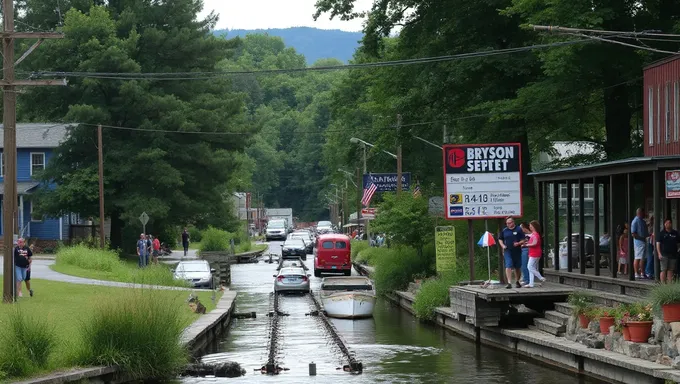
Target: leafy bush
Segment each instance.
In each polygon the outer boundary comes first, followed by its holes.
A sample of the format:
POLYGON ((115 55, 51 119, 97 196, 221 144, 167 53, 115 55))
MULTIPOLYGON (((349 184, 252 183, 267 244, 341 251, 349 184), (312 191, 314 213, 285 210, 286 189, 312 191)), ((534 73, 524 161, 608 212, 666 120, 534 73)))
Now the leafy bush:
POLYGON ((419 319, 427 320, 431 320, 435 318, 435 308, 449 305, 450 301, 449 288, 451 284, 444 279, 438 278, 424 282, 416 295, 413 305, 414 312, 419 319))
POLYGON ((353 261, 361 251, 370 247, 368 241, 356 240, 351 240, 351 257, 353 261))
POLYGON ((198 242, 202 241, 202 231, 199 229, 193 226, 187 228, 190 237, 190 241, 194 242, 198 242))
POLYGON ((81 244, 69 247, 61 247, 58 251, 56 258, 56 264, 65 264, 79 267, 84 269, 88 269, 111 272, 120 267, 121 262, 117 253, 111 250, 89 247, 84 244, 81 244))
POLYGON ((655 308, 660 309, 664 305, 671 304, 680 303, 680 283, 671 283, 669 284, 662 284, 654 286, 650 293, 650 298, 655 308))
POLYGON ((76 359, 79 365, 118 365, 137 378, 152 377, 156 379, 171 378, 177 375, 188 361, 188 352, 179 342, 185 326, 183 314, 168 296, 157 295, 155 290, 140 290, 127 290, 122 295, 109 297, 83 322, 81 343, 76 359))
POLYGON ((230 249, 230 239, 234 236, 231 233, 218 229, 210 227, 203 232, 203 237, 202 237, 200 250, 201 252, 222 251, 226 251, 230 249))
POLYGON ((372 267, 376 263, 378 258, 389 258, 393 250, 390 247, 390 249, 382 247, 367 247, 360 252, 354 259, 357 262, 364 264, 372 265, 372 267))
POLYGON ((19 377, 26 376, 47 368, 50 356, 56 344, 54 329, 44 320, 25 316, 19 308, 14 308, 9 313, 0 330, 0 378, 4 375, 8 377, 19 377))
POLYGON ((410 193, 403 193, 398 195, 391 193, 387 193, 383 195, 384 200, 379 206, 378 214, 375 220, 371 224, 375 232, 381 232, 389 234, 390 243, 399 244, 414 247, 421 254, 423 246, 433 240, 435 223, 432 217, 429 213, 428 199, 422 198, 416 198, 410 193))
POLYGON ((593 299, 591 295, 584 292, 575 291, 570 294, 568 299, 568 303, 574 307, 574 315, 588 314, 592 309, 594 307, 593 303, 593 299))
POLYGON ((377 290, 381 293, 392 292, 397 290, 401 290, 407 287, 409 282, 413 281, 413 276, 421 273, 428 268, 423 259, 418 256, 417 252, 414 248, 401 246, 388 249, 384 252, 379 250, 378 256, 372 259, 376 269, 374 279, 377 290))

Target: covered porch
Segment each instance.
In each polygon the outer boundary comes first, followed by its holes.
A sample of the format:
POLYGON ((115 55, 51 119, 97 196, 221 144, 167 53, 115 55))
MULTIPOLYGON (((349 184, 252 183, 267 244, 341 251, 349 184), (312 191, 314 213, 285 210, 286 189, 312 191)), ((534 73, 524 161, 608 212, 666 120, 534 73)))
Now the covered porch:
MULTIPOLYGON (((17 234, 21 237, 31 237, 30 227, 32 219, 31 217, 32 209, 30 203, 26 197, 39 186, 39 182, 17 182, 17 193, 18 197, 17 204, 17 214, 15 218, 17 234)), ((4 196, 4 183, 0 181, 0 235, 5 233, 2 220, 3 208, 5 203, 4 196)))
MULTIPOLYGON (((539 219, 544 225, 543 255, 549 255, 544 270, 547 277, 553 281, 590 288, 603 288, 613 293, 626 294, 627 290, 642 294, 653 281, 647 280, 635 281, 633 241, 630 231, 625 240, 628 244, 628 273, 622 277, 618 272, 618 260, 619 248, 616 230, 625 223, 630 224, 637 208, 642 207, 652 219, 652 227, 655 233, 662 227, 665 218, 672 219, 674 228, 678 225, 678 198, 666 198, 666 171, 680 170, 680 156, 632 158, 590 165, 536 172, 531 174, 537 183, 539 219), (599 247, 600 237, 606 233, 610 236, 608 247, 599 247), (622 278, 630 283, 621 284, 622 278)), ((659 278, 659 259, 653 256, 655 281, 659 278)))

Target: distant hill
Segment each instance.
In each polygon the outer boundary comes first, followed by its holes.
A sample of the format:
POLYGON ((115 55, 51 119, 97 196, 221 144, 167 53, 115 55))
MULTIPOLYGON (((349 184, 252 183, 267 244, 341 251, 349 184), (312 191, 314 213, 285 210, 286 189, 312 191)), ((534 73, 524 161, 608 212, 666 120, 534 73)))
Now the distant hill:
POLYGON ((261 34, 266 33, 272 36, 277 36, 282 38, 286 46, 293 47, 299 53, 304 55, 309 66, 320 58, 335 58, 346 63, 351 59, 363 36, 362 32, 347 32, 339 30, 326 30, 309 27, 293 27, 284 29, 234 30, 218 30, 213 33, 218 36, 225 35, 229 38, 251 34, 261 34))

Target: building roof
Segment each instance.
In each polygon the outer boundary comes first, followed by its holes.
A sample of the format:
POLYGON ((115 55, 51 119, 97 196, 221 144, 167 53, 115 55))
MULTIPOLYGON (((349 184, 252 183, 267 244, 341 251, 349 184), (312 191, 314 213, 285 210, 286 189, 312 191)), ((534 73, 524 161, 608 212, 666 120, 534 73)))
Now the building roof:
POLYGON ((593 177, 601 177, 616 174, 622 174, 649 171, 666 168, 668 169, 679 168, 680 155, 672 156, 635 157, 618 160, 564 168, 552 169, 529 173, 530 176, 534 176, 539 181, 555 181, 593 177))
POLYGON ((672 56, 662 59, 655 61, 643 68, 643 71, 671 62, 680 59, 680 55, 672 55, 672 56))
MULTIPOLYGON (((18 182, 17 185, 17 193, 18 195, 22 195, 26 194, 39 185, 39 183, 37 182, 18 182)), ((0 195, 4 195, 4 183, 0 181, 0 195)))
MULTIPOLYGON (((54 148, 64 141, 66 137, 68 125, 53 123, 17 123, 17 148, 54 148)), ((0 134, 0 148, 4 148, 4 137, 0 134)), ((0 128, 4 128, 1 123, 0 128)))

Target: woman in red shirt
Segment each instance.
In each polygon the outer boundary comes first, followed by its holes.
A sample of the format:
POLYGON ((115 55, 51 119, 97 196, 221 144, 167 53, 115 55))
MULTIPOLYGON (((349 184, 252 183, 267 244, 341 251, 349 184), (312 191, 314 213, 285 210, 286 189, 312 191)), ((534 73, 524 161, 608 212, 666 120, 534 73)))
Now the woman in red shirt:
POLYGON ((528 243, 525 243, 529 250, 529 259, 528 263, 529 277, 529 284, 524 287, 533 288, 534 286, 534 277, 538 278, 543 283, 545 279, 538 270, 538 264, 542 254, 541 225, 535 220, 530 222, 529 227, 531 231, 528 243))

